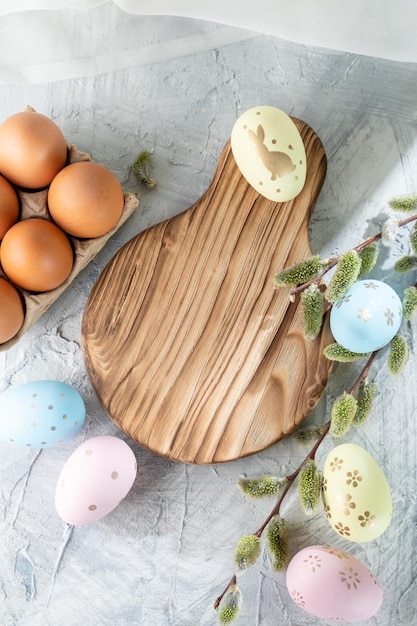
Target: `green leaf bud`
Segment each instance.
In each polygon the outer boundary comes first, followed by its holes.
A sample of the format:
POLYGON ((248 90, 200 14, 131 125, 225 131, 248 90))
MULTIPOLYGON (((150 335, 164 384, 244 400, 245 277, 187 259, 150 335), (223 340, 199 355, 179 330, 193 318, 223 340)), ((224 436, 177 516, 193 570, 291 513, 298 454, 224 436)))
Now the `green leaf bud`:
POLYGON ((324 425, 318 426, 313 426, 310 428, 303 429, 296 432, 294 436, 297 442, 303 445, 309 445, 313 441, 317 440, 317 439, 322 433, 324 429, 324 425))
POLYGON ((405 195, 397 196, 393 198, 389 201, 389 205, 393 210, 403 212, 414 212, 417 208, 417 194, 407 194, 405 195))
POLYGON ((274 280, 276 287, 289 286, 295 286, 309 281, 317 277, 323 267, 323 262, 320 256, 316 255, 307 259, 282 270, 282 271, 275 275, 274 280))
POLYGON ((361 249, 358 253, 359 257, 361 261, 361 266, 360 271, 358 277, 359 279, 371 272, 375 266, 378 258, 379 252, 379 248, 377 242, 374 241, 361 249))
POLYGON ((288 523, 278 514, 272 517, 266 528, 265 535, 267 547, 272 558, 272 566, 275 571, 281 571, 288 565, 289 559, 288 525, 288 523))
POLYGON ((332 437, 336 438, 344 436, 348 431, 354 419, 357 407, 357 401, 352 394, 345 392, 334 401, 331 414, 331 421, 329 433, 332 437))
POLYGON ((152 154, 146 150, 142 150, 137 156, 132 166, 132 170, 134 175, 139 182, 151 188, 157 185, 156 181, 150 176, 149 172, 152 158, 152 154))
POLYGON ((374 383, 369 383, 366 379, 360 382, 358 393, 357 402, 357 409, 352 422, 353 426, 357 427, 362 425, 366 421, 370 414, 374 399, 377 393, 377 385, 374 383))
POLYGON ((340 256, 337 266, 328 286, 326 293, 326 297, 329 302, 333 303, 343 298, 347 291, 351 288, 358 278, 361 266, 361 260, 358 254, 355 250, 349 250, 340 256))
POLYGON ((238 480, 238 485, 242 493, 252 498, 257 499, 267 497, 275 496, 282 488, 286 484, 287 480, 286 478, 280 480, 278 477, 270 475, 266 475, 253 479, 242 477, 238 480))
POLYGON ((260 555, 261 549, 261 545, 260 538, 255 535, 243 535, 237 543, 235 550, 235 566, 238 573, 242 572, 254 564, 260 555))
POLYGON ((394 270, 400 273, 405 273, 412 270, 417 268, 417 256, 404 256, 397 261, 394 266, 394 270))
POLYGON ((398 375, 402 370, 407 360, 408 354, 408 347, 407 343, 405 339, 399 335, 397 335, 390 341, 390 350, 388 358, 388 367, 390 372, 394 375, 398 375))
POLYGON ((218 610, 218 623, 224 626, 232 623, 237 617, 240 611, 242 599, 242 594, 237 584, 231 584, 220 602, 218 610))
POLYGON ((304 325, 304 334, 307 340, 314 340, 318 335, 322 326, 324 310, 324 295, 316 284, 312 284, 302 292, 301 301, 304 325))
POLYGON ((413 318, 414 314, 417 309, 417 288, 414 286, 409 286, 404 291, 404 297, 402 303, 403 316, 404 320, 409 321, 413 318))
POLYGON ((330 360, 344 363, 353 362, 365 357, 370 353, 356 353, 349 350, 345 348, 336 342, 327 346, 323 351, 324 356, 330 360))
POLYGON ((301 470, 298 479, 298 489, 300 501, 303 508, 307 514, 311 514, 316 510, 320 500, 321 478, 320 472, 314 460, 313 459, 309 459, 301 470))

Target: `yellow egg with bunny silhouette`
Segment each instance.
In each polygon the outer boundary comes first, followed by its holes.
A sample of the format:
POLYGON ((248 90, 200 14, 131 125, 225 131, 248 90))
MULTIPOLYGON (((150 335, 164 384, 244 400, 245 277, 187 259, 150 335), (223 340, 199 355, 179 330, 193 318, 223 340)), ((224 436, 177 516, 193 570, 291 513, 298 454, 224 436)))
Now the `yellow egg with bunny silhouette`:
POLYGON ((279 109, 271 106, 261 106, 251 108, 242 114, 234 124, 231 135, 231 147, 234 158, 239 169, 243 176, 254 189, 263 196, 276 202, 286 202, 296 197, 303 189, 306 177, 306 156, 304 144, 300 134, 294 122, 286 113, 279 109))

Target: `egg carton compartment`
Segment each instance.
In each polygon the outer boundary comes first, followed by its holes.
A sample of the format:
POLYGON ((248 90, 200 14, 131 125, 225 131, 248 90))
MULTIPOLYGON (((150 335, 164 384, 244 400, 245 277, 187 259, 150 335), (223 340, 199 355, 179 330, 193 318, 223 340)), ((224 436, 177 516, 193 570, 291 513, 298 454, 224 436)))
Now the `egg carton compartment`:
MULTIPOLYGON (((32 293, 14 285, 18 290, 23 298, 25 310, 25 316, 23 324, 18 333, 10 340, 0 345, 0 351, 5 351, 18 342, 24 333, 37 321, 68 287, 78 275, 98 253, 112 236, 127 220, 135 211, 139 204, 138 197, 132 193, 125 193, 123 212, 117 224, 109 231, 103 235, 92 239, 80 239, 67 234, 74 251, 74 262, 70 275, 60 286, 48 292, 32 293)), ((17 189, 21 205, 20 220, 37 217, 46 219, 52 222, 47 206, 48 188, 32 192, 17 189)), ((69 144, 67 164, 83 161, 92 161, 91 156, 87 153, 79 151, 73 144, 69 144)), ((0 276, 7 278, 3 270, 0 265, 0 276)))

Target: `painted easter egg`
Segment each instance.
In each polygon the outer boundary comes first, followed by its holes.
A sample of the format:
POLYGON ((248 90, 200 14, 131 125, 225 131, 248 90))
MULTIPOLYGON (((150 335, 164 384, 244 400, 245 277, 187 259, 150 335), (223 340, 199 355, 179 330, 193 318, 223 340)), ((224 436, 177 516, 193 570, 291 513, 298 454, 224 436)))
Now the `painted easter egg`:
POLYGON ((370 541, 381 535, 389 526, 392 516, 392 500, 389 485, 380 467, 373 457, 363 447, 350 443, 345 443, 333 448, 326 458, 322 472, 322 498, 326 515, 330 525, 337 533, 349 541, 358 542, 370 541))
POLYGON ((248 110, 239 117, 233 127, 231 135, 231 146, 234 158, 241 173, 251 186, 263 196, 276 202, 285 202, 294 198, 301 192, 305 183, 306 175, 306 155, 303 141, 292 119, 281 110, 271 106, 258 106, 248 110))
POLYGON ((49 380, 43 380, 10 387, 0 395, 0 439, 9 443, 16 445, 35 448, 49 448, 63 443, 73 438, 80 430, 84 423, 86 411, 84 401, 77 390, 64 382, 49 380))
POLYGON ((378 582, 364 564, 356 558, 340 550, 331 547, 315 545, 301 550, 291 559, 286 572, 286 582, 289 593, 295 603, 310 614, 329 621, 353 623, 368 619, 377 613, 382 603, 383 596, 381 588, 378 582))
POLYGON ((361 353, 368 353, 379 349, 388 344, 397 333, 402 321, 402 307, 401 300, 393 289, 385 283, 377 280, 362 280, 356 282, 343 298, 337 301, 332 307, 330 317, 330 327, 336 342, 352 352, 361 353))
POLYGON ((117 507, 130 490, 136 477, 137 469, 136 459, 132 450, 123 440, 117 437, 104 435, 91 438, 79 446, 67 460, 58 479, 55 495, 55 504, 58 515, 68 524, 79 526, 96 521, 107 515, 117 507))

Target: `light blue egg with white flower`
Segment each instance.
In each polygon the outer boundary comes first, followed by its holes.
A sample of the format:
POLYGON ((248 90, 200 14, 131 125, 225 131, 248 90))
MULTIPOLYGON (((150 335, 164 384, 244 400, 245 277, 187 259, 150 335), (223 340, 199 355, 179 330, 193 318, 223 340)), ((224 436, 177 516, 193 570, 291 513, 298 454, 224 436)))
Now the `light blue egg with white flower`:
POLYGON ((47 380, 42 380, 10 387, 4 392, 0 394, 0 439, 11 444, 32 448, 47 448, 59 445, 73 438, 80 430, 84 424, 86 412, 84 401, 78 391, 68 384, 59 381, 47 380))
POLYGON ((335 341, 350 351, 357 353, 368 353, 379 349, 388 344, 397 333, 402 321, 402 307, 401 300, 393 289, 384 282, 376 280, 362 280, 356 282, 343 298, 336 302, 331 309, 330 318, 330 326, 335 341))

